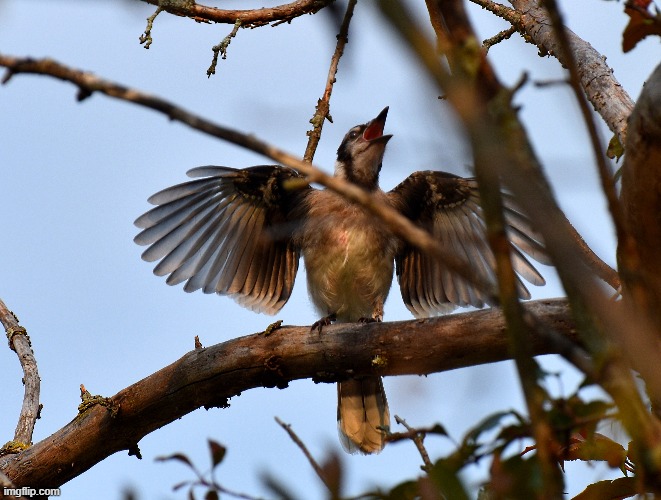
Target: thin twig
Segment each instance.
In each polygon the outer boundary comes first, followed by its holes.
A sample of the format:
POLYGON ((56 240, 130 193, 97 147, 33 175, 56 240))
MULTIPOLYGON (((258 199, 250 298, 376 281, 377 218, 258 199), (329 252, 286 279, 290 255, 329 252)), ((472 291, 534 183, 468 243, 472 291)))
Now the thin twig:
POLYGON ((509 39, 517 30, 514 26, 502 31, 491 37, 483 41, 482 46, 488 54, 489 49, 493 46, 503 41, 509 39))
POLYGON ((31 446, 34 428, 36 421, 39 417, 40 411, 39 399, 40 395, 40 380, 36 361, 26 329, 19 325, 18 319, 7 307, 0 298, 0 320, 7 334, 10 348, 16 352, 23 371, 24 397, 14 437, 14 444, 21 447, 31 446))
POLYGON ((292 429, 290 424, 286 424, 283 422, 276 416, 275 421, 285 430, 292 440, 301 450, 318 476, 324 484, 331 492, 333 491, 332 487, 328 483, 323 470, 319 464, 316 461, 302 441, 292 429))
POLYGON ((163 11, 163 8, 159 6, 153 14, 147 18, 147 25, 145 30, 143 34, 139 38, 140 44, 143 44, 145 49, 149 49, 151 44, 153 41, 151 33, 153 26, 154 21, 158 14, 163 11))
POLYGON ((242 24, 242 20, 237 19, 231 32, 218 44, 212 47, 213 56, 211 64, 207 71, 207 76, 209 77, 215 73, 219 55, 220 54, 223 60, 227 58, 227 50, 233 38, 237 35, 238 31, 242 24))
POLYGON ((324 93, 321 99, 317 103, 314 114, 310 121, 313 126, 313 130, 306 133, 310 137, 303 157, 305 162, 312 163, 316 149, 320 139, 324 122, 327 118, 332 124, 332 118, 330 114, 330 100, 336 77, 339 61, 343 54, 345 46, 348 42, 348 34, 350 23, 357 0, 349 0, 345 14, 338 34, 336 47, 332 57, 329 69, 324 93))
POLYGON ((397 415, 395 415, 395 421, 406 428, 411 439, 415 445, 419 452, 423 461, 424 465, 422 468, 425 472, 429 472, 432 470, 433 464, 429 457, 429 455, 424 445, 424 440, 426 436, 426 432, 422 430, 412 428, 405 420, 397 415))

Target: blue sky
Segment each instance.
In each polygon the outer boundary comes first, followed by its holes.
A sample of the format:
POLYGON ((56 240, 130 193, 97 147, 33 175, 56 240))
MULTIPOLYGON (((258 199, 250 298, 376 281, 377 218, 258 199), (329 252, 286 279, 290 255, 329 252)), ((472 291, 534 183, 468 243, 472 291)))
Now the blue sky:
MULTIPOLYGON (((149 208, 146 199, 161 188, 183 181, 188 168, 210 164, 243 167, 271 161, 168 121, 159 114, 97 95, 78 104, 73 86, 42 77, 18 76, 0 88, 0 185, 2 189, 4 242, 0 257, 0 295, 30 332, 41 375, 44 410, 35 430, 35 442, 48 436, 75 417, 81 382, 94 394, 111 395, 191 351, 195 334, 206 346, 262 330, 274 319, 244 310, 228 298, 183 292, 180 287, 168 287, 139 256, 143 249, 135 245, 133 220, 149 208)), ((287 25, 240 31, 212 79, 206 76, 212 49, 232 28, 226 25, 207 25, 164 14, 155 21, 153 46, 147 51, 137 41, 153 8, 141 2, 6 0, 0 3, 0 52, 18 56, 49 57, 109 79, 164 97, 219 123, 254 134, 293 153, 303 154, 316 100, 321 96, 335 40, 335 29, 325 16, 305 16, 287 25)), ((287 390, 251 390, 231 400, 231 409, 198 410, 140 441, 143 461, 119 452, 61 488, 65 499, 116 498, 130 486, 144 499, 183 498, 170 490, 173 484, 192 477, 181 464, 153 462, 155 457, 183 451, 203 468, 208 462, 206 439, 213 438, 230 448, 219 475, 226 488, 266 496, 259 478, 266 471, 284 480, 303 498, 324 498, 323 491, 302 454, 273 420, 274 415, 291 424, 318 459, 329 449, 340 451, 335 424, 336 386, 297 380, 287 390)), ((382 186, 388 190, 415 170, 434 169, 469 175, 470 155, 454 118, 407 53, 393 38, 370 3, 358 4, 330 108, 335 123, 326 125, 315 163, 331 172, 336 148, 346 130, 375 116, 386 105, 391 106, 385 133, 392 133, 382 171, 382 186)), ((567 88, 556 86, 539 89, 529 85, 517 96, 536 149, 571 221, 606 262, 614 263, 614 239, 577 109, 567 88)), ((421 427, 440 420, 456 440, 490 411, 523 407, 512 363, 501 363, 422 377, 387 378, 385 382, 392 412, 421 427)), ((589 0, 563 3, 570 27, 606 56, 620 82, 634 99, 659 58, 658 40, 646 40, 630 54, 621 55, 619 34, 626 23, 621 3, 589 0)), ((412 444, 397 444, 375 457, 341 455, 347 470, 347 494, 357 494, 375 484, 391 484, 419 473, 420 460, 412 444)), ((512 85, 526 69, 532 80, 555 80, 563 76, 555 59, 537 57, 537 50, 516 36, 489 52, 503 80, 512 85)), ((0 351, 0 375, 5 382, 0 416, 7 442, 11 438, 22 399, 21 372, 12 350, 0 351)), ((277 317, 287 324, 309 324, 317 319, 306 293, 304 276, 299 274, 292 299, 277 317)), ((562 380, 548 382, 557 393, 568 393, 580 378, 554 357, 543 358, 545 368, 565 371, 562 380)), ((607 475, 602 468, 578 468, 568 465, 568 489, 576 494, 589 479, 607 475)), ((470 9, 484 39, 507 27, 478 8, 470 9)), ((384 310, 386 321, 411 318, 394 287, 384 310)), ((562 296, 552 269, 542 268, 550 285, 533 291, 534 298, 562 296)), ((428 439, 432 457, 451 451, 452 443, 446 439, 428 439)), ((476 485, 484 474, 477 467, 466 476, 468 485, 476 485)))

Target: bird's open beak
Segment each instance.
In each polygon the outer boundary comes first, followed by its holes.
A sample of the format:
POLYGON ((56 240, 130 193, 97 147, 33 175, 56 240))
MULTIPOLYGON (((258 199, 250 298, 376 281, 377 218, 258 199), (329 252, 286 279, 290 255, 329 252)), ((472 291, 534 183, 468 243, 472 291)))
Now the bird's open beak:
POLYGON ((379 141, 385 144, 393 135, 383 135, 383 133, 389 108, 385 107, 376 118, 372 119, 368 124, 363 133, 363 139, 369 142, 379 141))

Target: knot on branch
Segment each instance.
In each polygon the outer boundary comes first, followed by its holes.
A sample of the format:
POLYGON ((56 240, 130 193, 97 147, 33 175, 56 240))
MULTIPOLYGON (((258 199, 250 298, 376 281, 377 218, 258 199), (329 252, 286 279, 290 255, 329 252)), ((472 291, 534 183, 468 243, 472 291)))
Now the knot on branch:
POLYGON ((7 336, 10 349, 16 350, 13 344, 13 339, 15 335, 24 335, 28 341, 28 344, 31 348, 31 343, 25 327, 19 326, 11 326, 6 329, 6 336, 7 336))
POLYGON ((378 369, 376 370, 385 369, 388 365, 388 358, 379 354, 378 354, 373 357, 373 358, 371 362, 373 368, 378 369))
POLYGON ((83 414, 87 410, 92 407, 98 405, 105 406, 110 412, 112 418, 116 417, 119 411, 119 406, 114 403, 111 398, 104 397, 99 395, 92 396, 90 392, 86 390, 85 386, 82 383, 80 387, 81 391, 81 403, 78 407, 78 411, 79 415, 83 414))
POLYGON ((284 389, 288 387, 289 381, 285 375, 281 364, 282 360, 281 356, 274 355, 265 360, 264 365, 267 371, 264 378, 264 387, 276 387, 280 389, 284 389))
POLYGON ((131 456, 136 456, 139 460, 143 459, 139 448, 137 443, 136 443, 132 445, 131 445, 128 450, 128 455, 131 456))
POLYGON ((32 443, 27 444, 22 442, 13 440, 8 442, 0 448, 0 456, 3 456, 13 454, 17 454, 29 448, 32 443))

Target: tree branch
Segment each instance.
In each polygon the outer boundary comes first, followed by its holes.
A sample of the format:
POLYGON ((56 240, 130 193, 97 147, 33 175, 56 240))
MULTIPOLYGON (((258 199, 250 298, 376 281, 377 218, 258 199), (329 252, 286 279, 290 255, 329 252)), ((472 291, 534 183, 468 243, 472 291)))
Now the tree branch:
POLYGON ((339 62, 344 52, 344 48, 348 42, 348 37, 349 27, 357 0, 349 0, 346 11, 337 36, 337 44, 331 60, 324 93, 321 99, 319 99, 313 116, 310 121, 313 125, 313 130, 308 132, 309 139, 303 159, 307 162, 312 163, 317 146, 320 140, 324 122, 327 118, 332 124, 332 119, 330 113, 330 99, 335 81, 339 62))
MULTIPOLYGON (((606 63, 604 57, 589 44, 570 30, 565 28, 578 68, 579 79, 589 101, 611 130, 618 138, 621 144, 625 144, 627 123, 627 119, 635 104, 613 75, 613 71, 606 63)), ((554 33, 554 29, 545 10, 538 6, 538 1, 526 0, 511 0, 514 10, 489 0, 470 0, 509 22, 523 35, 525 40, 531 40, 544 53, 553 54, 567 68, 567 61, 564 56, 561 46, 554 33)))
POLYGON ((632 113, 629 124, 630 132, 627 138, 626 153, 622 171, 622 192, 621 197, 626 216, 627 225, 632 234, 633 245, 621 245, 618 249, 618 257, 620 261, 631 261, 623 275, 624 283, 642 309, 654 315, 658 319, 661 314, 661 262, 657 251, 661 248, 661 199, 658 188, 661 184, 661 145, 661 69, 661 65, 656 68, 643 88, 637 104, 632 113), (646 244, 635 244, 642 241, 646 244))
POLYGON ((6 306, 0 299, 0 320, 7 334, 10 348, 16 352, 23 371, 24 397, 13 441, 4 446, 2 450, 20 450, 32 444, 32 438, 35 424, 40 412, 40 380, 36 361, 26 329, 20 325, 16 316, 6 306))
POLYGON ((141 0, 145 2, 156 6, 160 9, 174 15, 190 18, 198 22, 202 21, 218 23, 234 24, 239 19, 243 27, 256 27, 274 23, 278 24, 290 21, 305 14, 313 14, 330 4, 334 0, 300 0, 270 8, 260 8, 244 10, 228 10, 202 5, 190 0, 172 0, 168 1, 158 0, 141 0))
MULTIPOLYGON (((269 335, 255 333, 206 348, 195 349, 170 365, 121 391, 111 398, 108 406, 96 405, 86 410, 61 429, 23 452, 0 459, 0 470, 18 486, 58 487, 117 451, 134 449, 142 437, 200 407, 228 407, 228 399, 252 388, 263 387, 286 387, 291 380, 310 378, 316 382, 333 382, 353 376, 374 375, 426 374, 509 359, 504 319, 497 308, 430 319, 385 323, 328 325, 322 334, 310 333, 309 327, 281 327, 269 335)), ((575 342, 576 333, 565 299, 529 302, 525 309, 564 336, 575 342)), ((555 348, 541 335, 531 332, 531 350, 535 355, 553 353, 555 348)))
POLYGON ((283 165, 293 168, 307 176, 309 181, 318 183, 344 196, 351 201, 360 205, 383 222, 399 237, 425 252, 442 260, 446 266, 482 290, 493 304, 497 304, 498 300, 494 286, 479 277, 468 262, 452 251, 447 250, 427 232, 411 223, 410 220, 393 208, 356 185, 337 177, 327 174, 297 157, 250 135, 214 123, 158 97, 138 91, 98 77, 91 73, 73 69, 49 59, 18 58, 0 54, 0 65, 9 68, 1 83, 7 83, 15 74, 26 73, 46 75, 75 84, 79 88, 78 99, 83 101, 95 92, 146 107, 164 114, 172 120, 182 123, 196 130, 227 141, 268 157, 283 165))

